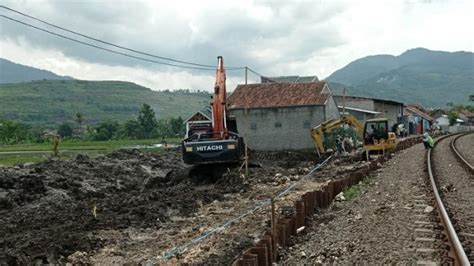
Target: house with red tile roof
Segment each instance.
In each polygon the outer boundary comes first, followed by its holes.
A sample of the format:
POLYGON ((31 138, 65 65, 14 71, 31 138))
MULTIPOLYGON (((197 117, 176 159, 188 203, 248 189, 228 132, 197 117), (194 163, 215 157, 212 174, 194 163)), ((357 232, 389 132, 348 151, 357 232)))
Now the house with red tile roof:
POLYGON ((227 100, 228 108, 231 115, 235 116, 238 130, 250 148, 256 150, 289 150, 310 149, 314 147, 310 135, 311 128, 329 119, 339 118, 339 112, 328 84, 324 81, 316 82, 273 82, 256 84, 238 85, 227 100))
POLYGON ((461 119, 462 120, 464 125, 473 126, 474 126, 474 113, 469 111, 468 109, 463 109, 458 115, 459 119, 461 119))

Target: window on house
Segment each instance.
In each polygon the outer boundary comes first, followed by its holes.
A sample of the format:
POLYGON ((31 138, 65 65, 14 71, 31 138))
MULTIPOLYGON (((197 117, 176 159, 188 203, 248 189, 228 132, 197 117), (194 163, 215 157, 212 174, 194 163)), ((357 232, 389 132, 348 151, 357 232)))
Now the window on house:
POLYGON ((256 130, 257 128, 257 124, 255 123, 251 123, 250 127, 252 130, 256 130))
POLYGON ((281 122, 275 122, 274 126, 275 124, 275 128, 280 128, 282 126, 281 122))
POLYGON ((303 126, 303 128, 308 129, 310 128, 310 121, 304 121, 303 126))

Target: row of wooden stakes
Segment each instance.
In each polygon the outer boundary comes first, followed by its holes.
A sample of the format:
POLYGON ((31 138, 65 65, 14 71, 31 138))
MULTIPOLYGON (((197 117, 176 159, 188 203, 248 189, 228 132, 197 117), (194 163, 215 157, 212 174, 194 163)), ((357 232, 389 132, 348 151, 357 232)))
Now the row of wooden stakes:
MULTIPOLYGON (((379 157, 375 160, 371 161, 367 168, 359 169, 343 179, 335 180, 331 181, 320 189, 315 191, 310 191, 302 195, 300 199, 296 201, 292 210, 291 215, 279 215, 282 217, 276 217, 275 210, 275 202, 272 198, 271 211, 271 228, 265 232, 256 245, 245 250, 233 261, 232 265, 235 266, 271 265, 278 260, 278 247, 284 248, 290 245, 290 238, 304 231, 309 222, 311 217, 321 209, 326 208, 332 203, 337 194, 349 187, 358 183, 371 172, 380 166, 385 159, 384 157, 379 157)), ((413 137, 404 139, 398 143, 395 151, 402 150, 420 142, 420 137, 413 137)))

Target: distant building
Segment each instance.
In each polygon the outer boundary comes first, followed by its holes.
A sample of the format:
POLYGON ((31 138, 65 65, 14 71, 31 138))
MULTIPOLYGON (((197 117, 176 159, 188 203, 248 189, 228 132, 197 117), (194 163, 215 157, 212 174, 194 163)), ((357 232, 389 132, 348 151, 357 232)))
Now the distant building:
MULTIPOLYGON (((355 115, 363 124, 368 119, 378 117, 383 117, 388 119, 388 125, 391 129, 395 124, 402 123, 403 114, 404 108, 403 110, 404 104, 403 103, 390 100, 377 99, 373 98, 353 96, 345 96, 345 102, 346 112, 355 115)), ((333 97, 341 111, 344 104, 344 96, 338 95, 333 97)))
POLYGON ((238 131, 245 139, 250 148, 257 150, 287 150, 310 149, 314 147, 310 135, 311 128, 331 118, 339 118, 339 113, 328 84, 324 81, 303 83, 273 82, 259 84, 239 85, 228 99, 229 112, 236 117, 238 131))
POLYGON ((447 115, 446 114, 442 114, 442 115, 436 118, 435 119, 436 123, 440 126, 449 126, 450 122, 449 124, 449 119, 447 115))
POLYGON ((210 107, 206 107, 199 111, 198 111, 189 117, 183 122, 186 126, 186 129, 185 138, 189 137, 189 133, 191 128, 195 129, 194 132, 202 131, 204 132, 209 129, 212 125, 212 112, 210 107))
POLYGON ((459 120, 460 118, 463 122, 463 125, 472 126, 474 126, 474 113, 469 111, 470 110, 464 109, 458 114, 459 120))
POLYGON ((286 76, 270 77, 266 77, 262 76, 261 79, 261 83, 279 82, 298 83, 315 82, 319 81, 318 77, 316 76, 300 76, 294 75, 296 76, 286 76))
POLYGON ((435 119, 442 117, 444 115, 446 115, 446 118, 448 113, 446 110, 442 109, 436 109, 430 112, 430 116, 435 119))

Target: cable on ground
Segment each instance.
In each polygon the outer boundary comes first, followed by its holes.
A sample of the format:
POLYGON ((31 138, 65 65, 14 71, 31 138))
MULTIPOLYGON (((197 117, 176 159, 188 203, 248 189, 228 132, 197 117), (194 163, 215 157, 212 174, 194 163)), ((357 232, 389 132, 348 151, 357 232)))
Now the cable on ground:
MULTIPOLYGON (((182 245, 173 248, 168 251, 162 256, 157 259, 161 260, 166 260, 171 258, 182 252, 191 245, 199 243, 213 234, 221 232, 232 225, 236 223, 245 217, 251 214, 257 210, 265 206, 270 205, 272 199, 266 199, 258 202, 257 205, 246 212, 232 219, 227 221, 216 227, 211 230, 205 232, 199 236, 189 241, 182 245)), ((296 185, 302 182, 305 178, 309 176, 317 170, 324 166, 332 157, 332 154, 322 162, 317 164, 313 169, 296 182, 287 187, 286 189, 276 195, 275 198, 279 198, 285 195, 291 191, 296 185)))

